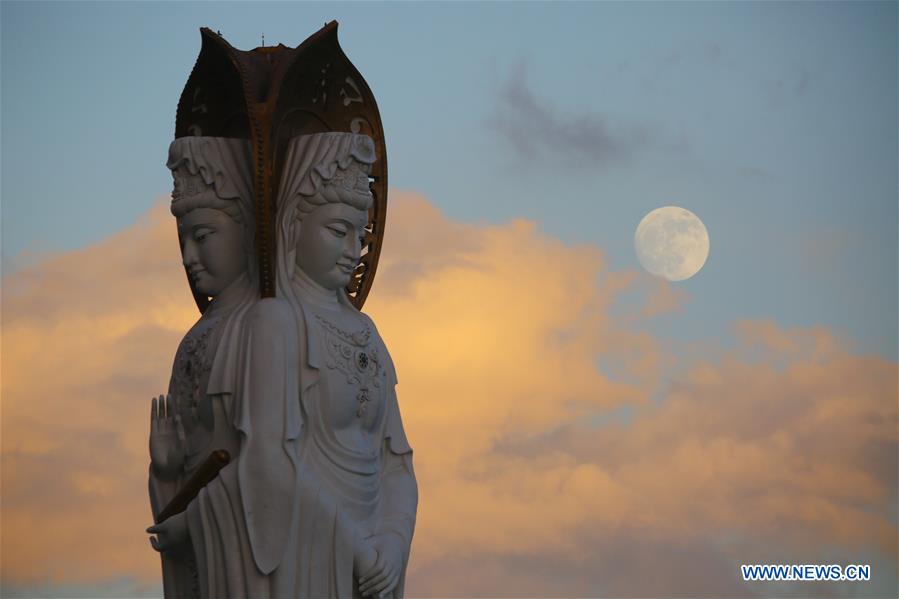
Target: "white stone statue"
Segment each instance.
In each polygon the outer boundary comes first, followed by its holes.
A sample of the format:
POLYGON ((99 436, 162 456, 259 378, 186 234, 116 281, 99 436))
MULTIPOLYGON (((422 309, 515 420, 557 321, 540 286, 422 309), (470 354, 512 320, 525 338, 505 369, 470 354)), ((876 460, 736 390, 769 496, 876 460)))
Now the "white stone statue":
POLYGON ((395 391, 397 379, 390 355, 373 322, 349 302, 345 289, 357 265, 372 200, 367 173, 376 156, 372 139, 353 133, 322 133, 294 138, 288 145, 277 207, 277 288, 279 297, 288 302, 296 322, 301 355, 300 372, 304 431, 302 457, 310 472, 314 472, 337 508, 357 529, 364 543, 377 550, 377 562, 372 570, 361 569, 361 591, 370 592, 402 596, 417 507, 417 487, 412 467, 412 451, 404 432, 395 391))
MULTIPOLYGON (((255 271, 253 194, 251 172, 251 149, 248 140, 205 137, 182 137, 171 143, 167 165, 175 177, 171 211, 177 219, 183 262, 197 292, 212 297, 210 305, 186 335, 177 349, 167 396, 152 400, 150 447, 151 461, 149 487, 154 519, 199 468, 212 451, 221 449, 237 456, 241 442, 233 421, 233 401, 241 344, 243 318, 258 298, 255 271)), ((187 539, 187 517, 183 512, 150 529, 158 535, 150 541, 162 554, 165 597, 198 597, 200 589, 196 560, 187 539)))
MULTIPOLYGON (((370 138, 342 132, 296 137, 289 145, 278 200, 278 297, 236 305, 221 334, 240 331, 216 347, 205 398, 212 407, 211 435, 190 442, 197 429, 180 426, 188 454, 205 443, 204 452, 224 448, 237 457, 193 499, 185 512, 148 529, 173 574, 166 577, 166 596, 239 597, 401 597, 417 507, 417 488, 395 394, 396 377, 389 354, 371 320, 350 304, 344 290, 357 264, 371 199, 366 172, 375 155, 370 138)), ((178 394, 177 361, 171 391, 176 409, 154 409, 157 447, 151 469, 151 496, 155 479, 183 481, 188 470, 176 467, 180 454, 172 411, 189 417, 178 394)), ((252 272, 243 272, 234 281, 252 280, 252 272)), ((197 419, 202 427, 205 411, 199 407, 197 419)))

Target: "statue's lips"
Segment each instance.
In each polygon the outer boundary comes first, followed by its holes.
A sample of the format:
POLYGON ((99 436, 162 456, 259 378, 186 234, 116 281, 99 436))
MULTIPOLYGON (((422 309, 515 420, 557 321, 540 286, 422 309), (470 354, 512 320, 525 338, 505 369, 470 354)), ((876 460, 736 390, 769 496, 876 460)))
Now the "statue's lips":
POLYGON ((353 270, 354 270, 354 266, 350 264, 341 263, 337 263, 336 266, 342 273, 347 274, 352 274, 353 270))
POLYGON ((189 272, 189 276, 192 281, 196 282, 196 281, 201 274, 205 274, 207 270, 203 269, 197 269, 199 270, 194 270, 189 272))

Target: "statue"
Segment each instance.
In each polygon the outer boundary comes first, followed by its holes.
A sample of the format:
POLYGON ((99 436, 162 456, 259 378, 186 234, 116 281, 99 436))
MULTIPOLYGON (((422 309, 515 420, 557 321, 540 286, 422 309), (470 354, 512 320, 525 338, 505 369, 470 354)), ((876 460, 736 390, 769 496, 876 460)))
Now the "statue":
POLYGON ((378 552, 375 574, 362 576, 362 590, 401 594, 416 515, 417 489, 412 467, 411 450, 403 428, 395 392, 396 374, 389 354, 373 322, 349 301, 345 290, 358 264, 368 230, 368 213, 372 203, 368 172, 375 159, 374 143, 367 136, 350 133, 321 133, 294 138, 288 146, 276 217, 278 258, 277 282, 279 297, 286 299, 296 317, 301 349, 301 395, 306 434, 303 461, 334 494, 337 504, 378 552))
MULTIPOLYGON (((175 140, 170 146, 167 166, 173 171, 174 183, 172 213, 177 219, 183 262, 194 289, 212 300, 197 322, 184 337, 176 353, 167 397, 152 400, 150 446, 151 462, 149 487, 155 518, 195 474, 212 451, 224 450, 236 455, 239 449, 239 435, 231 423, 232 401, 243 317, 258 297, 255 282, 254 222, 250 168, 250 147, 247 140, 203 137, 185 137, 175 140)), ((168 537, 183 541, 186 533, 186 522, 183 512, 166 521, 171 532, 152 540, 154 548, 163 551, 163 574, 166 596, 194 597, 198 591, 195 561, 189 548, 178 542, 168 543, 168 537)))
MULTIPOLYGON (((351 112, 351 131, 288 135, 304 130, 293 122, 274 143, 283 151, 276 174, 275 235, 267 233, 271 171, 251 168, 261 155, 271 159, 271 148, 253 139, 181 136, 171 145, 169 163, 176 181, 172 209, 178 220, 183 260, 202 316, 178 348, 168 397, 152 401, 150 495, 156 524, 148 529, 153 547, 162 553, 165 597, 402 597, 417 506, 417 488, 395 393, 396 376, 390 356, 372 321, 358 310, 371 284, 381 239, 386 191, 386 167, 382 143, 357 132, 379 130, 380 124, 371 108, 365 119, 351 112)), ((200 128, 180 121, 185 97, 197 98, 199 59, 179 106, 179 130, 200 128)), ((337 27, 333 22, 309 40, 327 40, 337 27)))

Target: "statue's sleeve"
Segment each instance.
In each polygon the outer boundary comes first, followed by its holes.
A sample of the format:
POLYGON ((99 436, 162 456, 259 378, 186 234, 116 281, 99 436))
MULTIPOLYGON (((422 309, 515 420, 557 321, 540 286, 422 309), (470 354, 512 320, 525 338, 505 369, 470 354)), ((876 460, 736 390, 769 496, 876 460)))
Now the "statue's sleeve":
POLYGON ((256 303, 246 318, 242 347, 246 353, 241 363, 234 424, 241 434, 241 447, 237 462, 237 474, 247 531, 254 560, 261 573, 268 574, 278 566, 285 552, 294 517, 299 459, 297 445, 302 424, 299 397, 298 365, 299 359, 296 319, 288 304, 281 299, 267 298, 256 303))
POLYGON ((418 491, 412 463, 412 449, 405 434, 400 414, 395 388, 397 381, 396 373, 391 358, 382 343, 387 382, 387 407, 384 439, 382 450, 381 484, 384 502, 381 520, 378 527, 378 535, 393 534, 402 539, 404 552, 404 562, 408 560, 409 551, 415 526, 418 497, 418 491))

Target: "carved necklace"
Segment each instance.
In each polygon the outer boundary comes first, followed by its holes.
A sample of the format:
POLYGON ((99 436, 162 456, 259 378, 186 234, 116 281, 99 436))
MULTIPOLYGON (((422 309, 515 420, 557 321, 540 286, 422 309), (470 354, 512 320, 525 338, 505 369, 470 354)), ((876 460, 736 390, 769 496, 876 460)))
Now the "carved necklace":
POLYGON ((368 325, 357 331, 348 332, 335 325, 317 313, 315 316, 324 331, 327 354, 326 366, 339 372, 345 376, 347 384, 357 387, 356 397, 358 404, 355 414, 358 418, 364 415, 374 389, 380 388, 380 376, 382 371, 377 350, 368 347, 372 333, 368 325))
POLYGON ((216 318, 211 321, 202 332, 197 335, 190 335, 185 339, 175 365, 175 369, 178 375, 177 379, 176 392, 179 401, 184 401, 182 405, 188 409, 206 425, 211 428, 211 422, 205 422, 210 419, 204 414, 197 414, 201 397, 205 395, 204 391, 200 387, 202 381, 211 370, 213 361, 209 351, 209 343, 212 333, 218 326, 221 318, 216 318))

